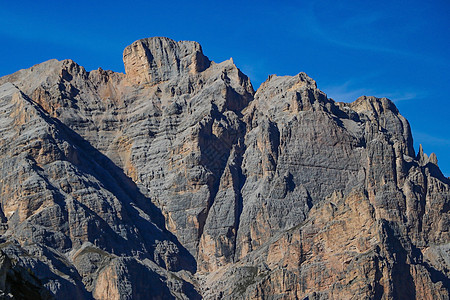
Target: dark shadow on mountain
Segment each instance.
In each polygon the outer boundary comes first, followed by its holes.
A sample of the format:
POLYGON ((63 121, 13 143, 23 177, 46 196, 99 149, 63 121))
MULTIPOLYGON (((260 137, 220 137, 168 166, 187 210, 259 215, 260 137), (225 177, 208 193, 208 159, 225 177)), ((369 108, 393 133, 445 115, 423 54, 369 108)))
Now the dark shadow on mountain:
POLYGON ((164 283, 164 279, 157 273, 150 269, 133 259, 126 259, 122 262, 127 266, 128 272, 126 276, 129 281, 133 283, 131 287, 130 295, 132 299, 137 299, 135 300, 144 299, 176 299, 170 292, 168 285, 164 283))
POLYGON ((194 273, 196 270, 196 262, 193 256, 185 249, 174 235, 165 228, 165 220, 161 210, 154 205, 151 200, 141 193, 135 183, 125 174, 123 170, 113 163, 109 158, 93 147, 90 143, 57 119, 58 127, 64 130, 64 133, 90 158, 91 162, 99 166, 87 165, 82 160, 77 166, 83 171, 93 176, 104 185, 105 188, 113 194, 124 206, 130 215, 130 220, 139 230, 139 232, 146 243, 147 250, 152 251, 156 241, 167 239, 176 244, 180 251, 180 257, 183 261, 180 265, 181 269, 186 269, 194 273), (151 222, 142 217, 139 212, 135 207, 137 207, 151 217, 151 222), (107 172, 101 173, 103 171, 107 172))
MULTIPOLYGON (((54 299, 53 296, 57 299, 84 299, 88 300, 93 299, 92 294, 86 290, 85 286, 81 283, 81 277, 75 269, 68 266, 58 259, 53 252, 43 247, 42 249, 49 260, 57 267, 59 272, 57 273, 41 260, 35 259, 25 259, 24 261, 12 259, 12 265, 6 274, 6 291, 10 292, 15 297, 11 299, 54 299), (49 288, 43 285, 49 284, 54 286, 55 284, 64 288, 59 288, 55 295, 51 292, 49 288), (70 281, 60 275, 64 273, 67 277, 71 277, 75 279, 70 281)), ((8 259, 15 258, 19 252, 21 257, 26 257, 30 254, 17 243, 12 247, 3 248, 1 253, 8 254, 8 259)))
POLYGON ((429 170, 431 175, 446 184, 450 184, 450 179, 444 176, 440 169, 436 164, 430 162, 426 164, 426 166, 429 170))
POLYGON ((383 228, 387 236, 386 241, 386 247, 390 253, 396 253, 396 259, 394 264, 392 268, 392 278, 394 294, 395 299, 416 299, 416 289, 414 281, 411 273, 409 264, 407 262, 408 257, 408 253, 403 246, 401 242, 396 235, 394 229, 390 226, 395 226, 395 224, 390 224, 386 221, 383 221, 383 228))
MULTIPOLYGON (((134 241, 126 240, 118 234, 105 222, 102 227, 108 227, 107 235, 112 234, 112 237, 118 238, 118 242, 124 245, 121 253, 114 253, 120 255, 138 254, 143 258, 147 258, 154 260, 153 254, 154 248, 157 242, 167 240, 174 243, 179 250, 178 257, 180 261, 176 268, 170 271, 178 271, 182 269, 195 273, 197 268, 195 258, 185 249, 174 235, 165 228, 165 219, 160 209, 153 204, 151 200, 141 193, 139 189, 132 179, 127 176, 124 171, 77 133, 59 120, 51 117, 37 104, 28 97, 23 94, 24 98, 35 106, 40 115, 47 123, 52 124, 59 130, 57 137, 76 147, 77 152, 81 157, 77 160, 69 161, 81 171, 94 177, 102 184, 104 188, 110 192, 118 199, 125 209, 128 216, 127 222, 135 225, 138 229, 141 240, 134 241), (152 219, 150 221, 144 218, 139 212, 140 209, 152 219), (141 253, 139 245, 145 243, 146 253, 141 253), (124 250, 128 247, 129 250, 134 251, 134 254, 124 250)), ((96 213, 89 209, 84 205, 80 205, 85 210, 101 219, 96 213)))
POLYGON ((440 282, 442 282, 445 289, 449 292, 450 292, 450 278, 449 278, 442 272, 434 268, 426 262, 423 262, 422 264, 427 270, 430 274, 431 279, 433 283, 440 282))
POLYGON ((423 259, 423 255, 420 249, 419 250, 416 246, 412 245, 411 253, 417 263, 418 261, 420 265, 424 266, 429 273, 431 280, 433 283, 442 282, 445 289, 450 292, 450 278, 449 278, 441 271, 436 269, 431 265, 423 259))

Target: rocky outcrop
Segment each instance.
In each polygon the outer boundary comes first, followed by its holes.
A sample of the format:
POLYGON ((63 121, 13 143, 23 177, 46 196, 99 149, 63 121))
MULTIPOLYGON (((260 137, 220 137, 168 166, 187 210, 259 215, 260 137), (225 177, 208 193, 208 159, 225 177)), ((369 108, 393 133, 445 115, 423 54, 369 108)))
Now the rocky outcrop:
POLYGON ((203 55, 201 46, 197 42, 187 41, 176 42, 168 38, 160 37, 162 38, 145 39, 137 41, 124 49, 123 58, 126 73, 133 82, 139 84, 157 84, 183 74, 189 73, 194 74, 201 72, 207 69, 211 63, 207 57, 203 55))
POLYGON ((41 282, 33 273, 30 269, 25 269, 15 262, 10 259, 5 253, 0 250, 0 299, 54 299, 53 295, 48 290, 43 287, 41 282))
POLYGON ((196 42, 178 42, 165 38, 151 38, 137 41, 124 50, 125 75, 100 69, 89 72, 71 60, 46 62, 0 79, 0 158, 2 162, 0 182, 2 250, 24 268, 28 268, 56 298, 135 299, 197 298, 294 299, 447 299, 449 295, 449 221, 450 182, 438 169, 436 155, 415 154, 409 125, 389 99, 363 96, 352 103, 337 103, 320 91, 315 82, 304 73, 293 76, 270 76, 255 93, 249 80, 230 60, 220 63, 210 61, 196 42))

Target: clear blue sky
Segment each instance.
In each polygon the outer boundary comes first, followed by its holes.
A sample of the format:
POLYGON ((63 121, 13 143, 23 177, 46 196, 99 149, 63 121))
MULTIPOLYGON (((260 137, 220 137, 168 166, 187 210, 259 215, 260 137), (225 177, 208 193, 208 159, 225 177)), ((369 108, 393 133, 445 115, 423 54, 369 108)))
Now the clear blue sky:
POLYGON ((417 152, 419 143, 423 144, 425 153, 436 152, 442 172, 450 177, 450 0, 410 1, 241 1, 123 1, 12 1, 0 0, 0 77, 52 58, 63 59, 70 58, 90 70, 100 68, 123 72, 122 55, 123 48, 137 39, 154 36, 166 36, 176 40, 195 40, 202 44, 205 54, 212 60, 219 62, 232 57, 240 69, 250 77, 256 89, 270 74, 295 75, 302 70, 316 80, 320 89, 337 101, 352 101, 362 95, 386 96, 395 102, 402 114, 410 121, 417 152))

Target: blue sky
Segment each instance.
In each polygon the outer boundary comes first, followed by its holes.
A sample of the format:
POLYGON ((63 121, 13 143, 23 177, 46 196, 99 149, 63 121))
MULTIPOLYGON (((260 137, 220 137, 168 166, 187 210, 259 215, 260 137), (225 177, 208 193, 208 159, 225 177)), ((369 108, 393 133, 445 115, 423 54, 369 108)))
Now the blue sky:
POLYGON ((413 132, 416 152, 421 142, 426 153, 436 152, 442 172, 450 177, 450 17, 450 2, 446 0, 418 1, 313 1, 222 1, 215 3, 211 1, 100 1, 0 1, 0 55, 2 59, 0 66, 0 77, 52 58, 63 59, 70 58, 90 70, 100 68, 123 72, 122 53, 125 46, 140 38, 155 36, 166 36, 176 40, 194 40, 200 42, 206 55, 212 60, 219 62, 232 57, 240 69, 250 77, 256 89, 270 74, 293 75, 303 71, 316 80, 320 89, 336 100, 350 102, 362 95, 386 96, 395 102, 400 111, 410 122, 413 132))

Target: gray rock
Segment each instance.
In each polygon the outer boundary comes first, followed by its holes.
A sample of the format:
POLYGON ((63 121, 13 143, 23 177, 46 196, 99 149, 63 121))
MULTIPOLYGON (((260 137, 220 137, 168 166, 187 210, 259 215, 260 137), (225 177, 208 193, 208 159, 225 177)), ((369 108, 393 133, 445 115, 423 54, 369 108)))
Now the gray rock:
POLYGON ((304 73, 293 76, 270 76, 255 93, 248 78, 230 60, 220 63, 210 62, 197 42, 178 42, 165 38, 151 38, 137 41, 124 50, 125 75, 100 69, 89 72, 71 60, 60 61, 52 60, 0 79, 0 201, 0 230, 4 239, 0 247, 20 265, 30 269, 57 298, 136 299, 144 298, 273 299, 344 299, 449 298, 448 262, 450 181, 439 171, 436 155, 415 154, 409 124, 389 99, 362 96, 352 103, 336 103, 320 91, 315 82, 304 73))

